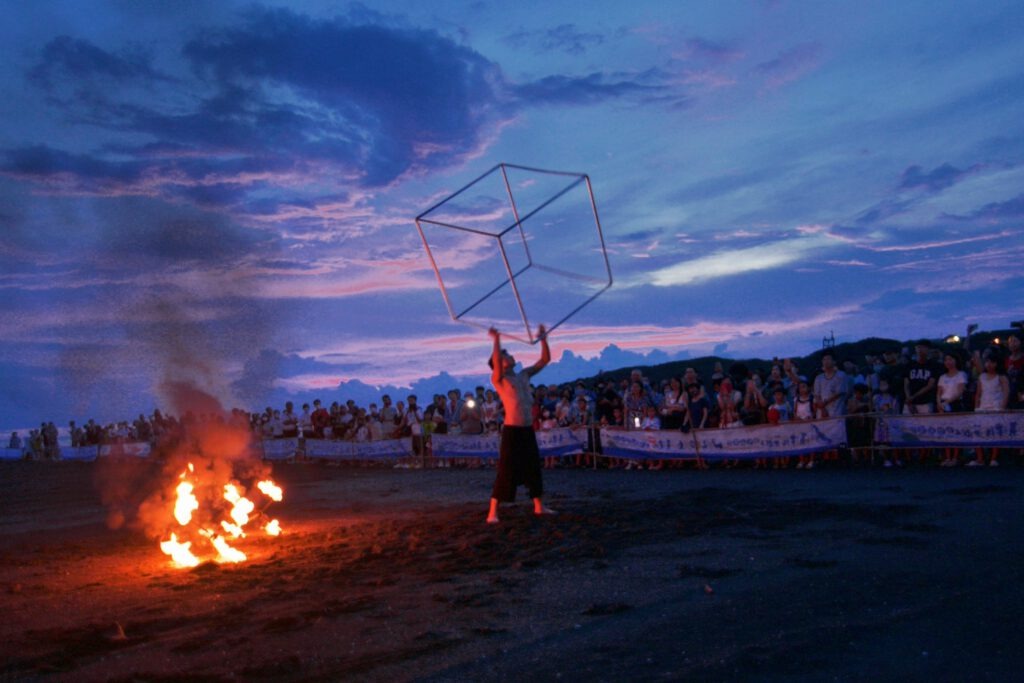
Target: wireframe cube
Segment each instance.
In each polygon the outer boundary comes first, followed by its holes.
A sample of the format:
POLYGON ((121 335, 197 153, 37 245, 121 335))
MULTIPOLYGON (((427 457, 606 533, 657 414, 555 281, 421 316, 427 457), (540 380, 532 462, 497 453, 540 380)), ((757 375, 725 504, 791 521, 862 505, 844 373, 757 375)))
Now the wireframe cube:
POLYGON ((454 320, 483 328, 495 327, 507 336, 531 344, 537 342, 536 327, 542 322, 551 332, 612 286, 612 275, 590 180, 586 174, 547 170, 501 163, 416 217, 416 224, 433 267, 448 311, 454 320))

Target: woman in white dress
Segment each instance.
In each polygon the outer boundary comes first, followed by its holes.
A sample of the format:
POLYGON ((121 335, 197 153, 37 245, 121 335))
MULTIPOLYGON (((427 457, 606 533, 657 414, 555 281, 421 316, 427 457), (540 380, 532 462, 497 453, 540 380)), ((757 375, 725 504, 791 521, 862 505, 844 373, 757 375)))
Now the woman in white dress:
MULTIPOLYGON (((963 408, 963 395, 967 385, 967 378, 966 373, 959 369, 959 359, 952 354, 947 353, 944 357, 944 366, 946 371, 937 380, 937 396, 939 412, 944 413, 961 412, 963 408)), ((958 465, 959 449, 955 448, 946 448, 941 466, 946 467, 952 467, 958 465)))
MULTIPOLYGON (((988 354, 983 361, 984 371, 979 375, 975 403, 975 412, 997 412, 1005 410, 1009 396, 1009 384, 1006 376, 1000 373, 998 359, 994 354, 988 354)), ((969 462, 968 466, 976 467, 985 465, 984 457, 985 449, 978 447, 976 460, 969 462)), ((998 466, 998 448, 992 448, 988 466, 998 466)))

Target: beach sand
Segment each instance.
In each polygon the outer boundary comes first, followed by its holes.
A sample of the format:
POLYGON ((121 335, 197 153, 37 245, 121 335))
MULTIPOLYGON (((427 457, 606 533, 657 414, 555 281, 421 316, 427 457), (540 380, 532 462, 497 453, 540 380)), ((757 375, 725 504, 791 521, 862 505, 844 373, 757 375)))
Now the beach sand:
MULTIPOLYGON (((0 679, 8 680, 439 680, 1020 680, 1024 648, 1022 577, 1024 541, 1024 468, 1013 465, 979 471, 916 468, 900 471, 869 469, 678 471, 646 472, 559 470, 545 472, 546 501, 559 515, 535 519, 526 501, 504 508, 500 526, 483 524, 494 470, 392 470, 277 463, 274 475, 287 492, 274 511, 286 531, 280 538, 255 541, 248 563, 174 570, 153 541, 134 531, 109 529, 96 482, 103 468, 95 463, 0 463, 0 679)), ((145 476, 145 464, 123 464, 145 476)))

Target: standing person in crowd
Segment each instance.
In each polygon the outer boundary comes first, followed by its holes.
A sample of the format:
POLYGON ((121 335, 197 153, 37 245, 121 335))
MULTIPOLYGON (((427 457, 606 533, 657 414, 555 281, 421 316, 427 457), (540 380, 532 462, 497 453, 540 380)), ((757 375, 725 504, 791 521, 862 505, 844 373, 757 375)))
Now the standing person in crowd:
POLYGON ((590 465, 591 454, 596 452, 595 443, 595 430, 590 428, 594 420, 593 413, 590 407, 586 394, 577 394, 570 416, 570 428, 587 428, 587 446, 584 451, 576 455, 576 466, 590 465))
POLYGON ((846 424, 847 434, 847 443, 850 449, 852 462, 855 464, 862 460, 866 460, 870 463, 872 458, 869 452, 873 435, 871 420, 867 414, 871 412, 872 406, 869 386, 861 381, 853 385, 852 396, 848 399, 846 424))
POLYGON ((313 404, 314 409, 311 415, 312 436, 317 439, 324 439, 326 430, 331 424, 331 417, 329 411, 323 407, 320 399, 315 399, 313 404))
POLYGON ((482 434, 484 430, 483 412, 483 408, 475 395, 469 395, 460 407, 458 414, 460 417, 460 430, 461 434, 476 435, 482 434))
POLYGON ((456 389, 452 389, 447 392, 447 402, 445 406, 445 417, 449 427, 449 431, 457 432, 461 423, 461 417, 460 412, 463 405, 463 399, 460 390, 456 389))
POLYGON ((717 394, 717 401, 720 415, 719 422, 719 428, 737 428, 743 426, 740 416, 740 408, 742 404, 743 397, 740 391, 734 389, 731 378, 726 377, 721 380, 717 394))
POLYGON ((704 393, 702 387, 696 383, 691 383, 686 386, 687 398, 687 412, 684 421, 683 431, 689 431, 692 429, 705 429, 707 425, 711 410, 710 402, 708 398, 704 393))
POLYGON ((444 394, 436 394, 434 397, 434 403, 430 406, 428 406, 424 414, 432 424, 432 429, 429 430, 430 433, 447 434, 449 430, 447 401, 444 394))
MULTIPOLYGON (((882 364, 878 372, 880 384, 883 380, 887 382, 891 392, 897 397, 902 393, 901 391, 904 384, 905 366, 901 363, 902 357, 897 349, 888 349, 883 352, 882 364)), ((900 408, 902 411, 902 404, 900 408)))
POLYGON ((672 376, 664 393, 660 408, 660 420, 662 429, 671 430, 678 430, 682 427, 686 412, 687 397, 680 377, 672 376))
POLYGON ((395 418, 396 436, 405 436, 402 432, 406 417, 406 407, 403 401, 400 400, 395 403, 395 418))
POLYGON ((888 380, 880 377, 879 384, 879 392, 872 399, 873 410, 876 414, 874 433, 874 445, 887 449, 883 463, 884 467, 902 466, 898 451, 888 450, 890 440, 887 416, 900 415, 900 406, 897 398, 890 389, 888 380))
MULTIPOLYGON (((989 350, 983 358, 983 366, 984 370, 978 379, 978 387, 975 402, 975 412, 997 412, 1006 410, 1009 396, 1009 383, 1007 377, 1001 373, 999 360, 994 350, 989 350)), ((968 466, 975 467, 984 465, 985 449, 980 447, 976 449, 976 459, 968 463, 968 466)), ((993 467, 998 466, 998 448, 992 448, 989 463, 993 467)))
POLYGON ((572 414, 574 410, 573 392, 566 388, 561 394, 561 398, 556 409, 556 418, 560 426, 567 427, 572 424, 572 414))
MULTIPOLYGON (((710 401, 703 388, 700 384, 694 382, 686 385, 687 399, 687 410, 684 420, 682 431, 687 433, 693 430, 699 430, 707 428, 711 410, 710 401)), ((698 469, 707 469, 707 464, 698 456, 696 463, 698 469)))
POLYGON ((525 484, 533 501, 535 515, 552 514, 542 503, 543 486, 541 476, 540 455, 535 432, 532 426, 532 393, 530 387, 530 379, 549 364, 551 356, 545 328, 542 324, 536 332, 541 344, 541 356, 535 364, 517 373, 515 369, 516 359, 501 347, 499 331, 492 327, 489 331, 493 344, 489 365, 491 369, 491 380, 505 408, 505 423, 501 433, 498 469, 491 496, 487 524, 499 523, 498 508, 500 502, 514 502, 517 486, 525 484))
POLYGON ((280 410, 274 410, 271 420, 269 422, 272 438, 277 439, 284 439, 284 427, 283 418, 280 410))
POLYGON ((952 353, 945 353, 943 360, 945 372, 937 378, 937 398, 939 412, 947 413, 964 412, 963 400, 968 380, 965 372, 960 369, 960 360, 958 356, 952 353))
POLYGON ((711 378, 712 381, 720 380, 725 378, 725 373, 723 365, 721 361, 715 361, 711 378))
POLYGON ((772 365, 768 377, 761 388, 761 390, 767 404, 770 405, 774 400, 774 391, 777 385, 781 385, 785 388, 786 384, 782 369, 778 363, 772 365))
POLYGON ((820 419, 828 417, 836 417, 845 415, 846 411, 847 391, 847 379, 845 374, 836 367, 833 356, 829 353, 825 353, 822 357, 822 372, 814 378, 813 391, 815 414, 815 418, 820 419))
POLYGON ((915 346, 915 358, 908 365, 904 381, 905 410, 911 414, 929 414, 934 413, 937 381, 942 372, 938 365, 930 359, 931 343, 927 340, 921 340, 915 346))
POLYGON ((1009 352, 1005 365, 1009 394, 1007 405, 1008 409, 1024 409, 1024 351, 1020 337, 1013 333, 1007 340, 1007 345, 1009 352))
POLYGON ((289 400, 285 405, 285 409, 282 414, 283 432, 284 438, 294 438, 298 437, 299 433, 298 417, 294 411, 294 404, 289 400))
MULTIPOLYGON (((743 425, 754 425, 763 424, 766 418, 766 411, 768 402, 761 390, 756 379, 752 378, 746 381, 743 403, 740 414, 743 425)), ((758 377, 755 373, 754 377, 758 377)))
POLYGON ((800 374, 798 366, 789 358, 784 358, 782 366, 784 377, 784 385, 787 391, 787 396, 791 403, 795 405, 795 400, 797 396, 799 382, 808 380, 805 376, 800 374))
POLYGON ((502 407, 494 391, 490 389, 485 390, 483 406, 483 415, 486 431, 496 431, 499 427, 502 421, 501 409, 502 407))
POLYGON ((424 416, 417 404, 418 399, 416 395, 410 394, 407 398, 406 406, 403 418, 403 423, 401 432, 402 436, 410 436, 413 455, 421 460, 417 466, 422 466, 422 460, 425 455, 425 450, 423 436, 423 426, 424 416))
POLYGON ((370 441, 379 441, 390 437, 385 431, 384 427, 380 420, 380 415, 379 411, 371 411, 367 418, 367 425, 369 432, 369 437, 370 441))
POLYGON ((20 451, 23 447, 22 440, 17 431, 11 433, 11 435, 8 444, 8 449, 16 449, 20 451))
MULTIPOLYGON (((815 419, 815 400, 811 393, 810 385, 804 380, 800 380, 797 385, 797 394, 793 406, 793 421, 811 421, 815 419)), ((814 466, 814 453, 799 456, 799 460, 796 466, 797 469, 812 469, 814 466)))
POLYGON ((624 399, 626 422, 627 429, 641 429, 641 424, 649 406, 653 405, 650 400, 649 394, 644 388, 640 380, 636 380, 630 383, 630 389, 624 399))
POLYGON ((689 388, 691 384, 698 386, 701 395, 706 397, 707 393, 698 373, 694 367, 688 367, 684 369, 683 383, 684 389, 689 396, 689 388))
POLYGON ((382 396, 382 405, 379 412, 379 418, 383 435, 383 438, 391 438, 394 434, 397 424, 397 411, 393 404, 390 395, 386 394, 382 396))
POLYGON ((786 389, 779 383, 773 388, 773 400, 767 410, 767 421, 771 424, 777 424, 789 422, 792 418, 792 407, 788 401, 786 389))
POLYGON ((308 403, 304 403, 302 406, 302 411, 298 418, 299 432, 303 438, 313 438, 314 435, 313 430, 312 414, 308 403))
POLYGON ((607 424, 614 422, 614 411, 616 407, 621 408, 622 404, 622 400, 618 393, 611 382, 598 382, 597 403, 595 418, 596 420, 602 423, 607 424))
MULTIPOLYGON (((781 381, 777 382, 773 391, 773 400, 766 412, 766 417, 769 424, 783 424, 792 420, 792 407, 788 399, 788 393, 781 381)), ((789 461, 789 456, 774 457, 772 464, 773 469, 782 469, 788 467, 789 461)), ((766 461, 761 463, 766 466, 766 461)))

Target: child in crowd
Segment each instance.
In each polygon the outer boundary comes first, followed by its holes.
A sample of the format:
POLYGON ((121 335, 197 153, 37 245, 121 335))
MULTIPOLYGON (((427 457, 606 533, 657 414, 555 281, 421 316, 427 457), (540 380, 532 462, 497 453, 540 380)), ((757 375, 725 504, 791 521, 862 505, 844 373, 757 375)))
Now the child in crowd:
MULTIPOLYGON (((900 415, 899 403, 895 395, 891 393, 889 383, 886 379, 879 379, 879 393, 873 397, 873 410, 882 417, 875 419, 874 442, 888 450, 890 439, 885 415, 900 415)), ((886 450, 884 463, 884 467, 903 466, 897 451, 886 450)))
MULTIPOLYGON (((661 421, 658 415, 658 411, 657 407, 653 405, 649 405, 646 409, 646 413, 641 423, 641 429, 645 431, 656 431, 661 429, 661 421)), ((648 466, 649 470, 662 470, 664 466, 663 460, 652 461, 648 466)))
MULTIPOLYGON (((794 400, 793 419, 800 421, 810 421, 815 419, 814 406, 814 400, 811 394, 809 383, 805 380, 800 380, 798 386, 796 399, 794 400)), ((799 460, 796 466, 797 469, 812 469, 814 466, 814 453, 799 456, 799 460)))
MULTIPOLYGON (((975 404, 975 412, 996 412, 1006 410, 1009 398, 1009 383, 1007 377, 1000 372, 999 360, 991 349, 983 358, 983 371, 979 376, 975 404)), ((976 459, 967 464, 972 467, 981 466, 985 464, 984 458, 986 449, 980 447, 976 449, 976 459)), ((998 448, 992 448, 989 463, 993 467, 998 466, 998 448)))
POLYGON ((640 429, 648 431, 661 429, 661 423, 657 409, 654 405, 648 405, 644 416, 640 425, 640 429))
MULTIPOLYGON (((789 403, 787 391, 780 381, 773 390, 772 401, 766 412, 766 417, 769 424, 781 424, 791 421, 792 417, 792 408, 789 403)), ((772 469, 780 469, 788 467, 789 461, 787 456, 773 458, 772 469)), ((758 466, 767 467, 767 459, 758 459, 758 466)))
POLYGON ((867 415, 872 409, 869 385, 862 383, 856 383, 853 389, 853 394, 847 401, 847 443, 850 448, 852 461, 855 465, 861 459, 871 461, 870 449, 872 436, 871 421, 867 415))
MULTIPOLYGON (((558 427, 558 422, 550 409, 543 409, 539 424, 539 431, 549 431, 558 427)), ((544 468, 551 469, 557 465, 558 460, 558 456, 546 456, 544 459, 544 468)))

